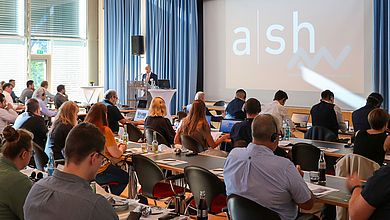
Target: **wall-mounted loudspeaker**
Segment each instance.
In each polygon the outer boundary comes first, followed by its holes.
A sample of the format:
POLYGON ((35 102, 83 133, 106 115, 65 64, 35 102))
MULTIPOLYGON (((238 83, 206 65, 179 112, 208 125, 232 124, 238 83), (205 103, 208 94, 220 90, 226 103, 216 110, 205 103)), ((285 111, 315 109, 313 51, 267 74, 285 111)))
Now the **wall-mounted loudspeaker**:
POLYGON ((144 37, 141 35, 137 35, 135 36, 131 36, 132 50, 132 54, 135 55, 139 55, 144 54, 144 37))

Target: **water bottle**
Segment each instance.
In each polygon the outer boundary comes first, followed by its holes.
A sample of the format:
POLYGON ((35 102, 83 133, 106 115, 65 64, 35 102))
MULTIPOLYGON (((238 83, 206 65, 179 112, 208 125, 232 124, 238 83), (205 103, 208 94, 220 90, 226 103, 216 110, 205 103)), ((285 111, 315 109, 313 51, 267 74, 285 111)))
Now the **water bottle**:
POLYGON ((127 145, 127 143, 129 139, 128 133, 127 130, 127 125, 124 125, 124 131, 122 137, 123 144, 127 145))
POLYGON ((285 121, 286 126, 285 127, 285 132, 284 130, 285 134, 285 140, 290 140, 291 135, 290 130, 290 126, 288 122, 289 121, 285 121))
POLYGON ((152 149, 152 150, 154 153, 158 153, 158 149, 157 134, 155 130, 153 133, 152 149))
POLYGON ((326 182, 326 163, 324 155, 324 151, 321 150, 318 166, 320 167, 318 168, 319 174, 319 184, 325 184, 326 182))
POLYGON ((197 220, 207 220, 208 218, 208 209, 206 199, 206 195, 205 191, 200 191, 200 198, 199 203, 197 209, 197 220))
POLYGON ((48 175, 48 176, 52 176, 55 168, 55 164, 53 152, 51 151, 49 155, 49 159, 47 167, 48 175))

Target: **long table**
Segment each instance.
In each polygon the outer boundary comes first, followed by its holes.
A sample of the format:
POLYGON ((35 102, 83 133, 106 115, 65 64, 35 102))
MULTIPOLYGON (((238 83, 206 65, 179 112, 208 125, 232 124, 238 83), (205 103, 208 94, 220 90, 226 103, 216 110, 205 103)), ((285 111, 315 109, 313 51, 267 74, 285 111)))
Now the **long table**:
MULTIPOLYGON (((183 154, 177 155, 174 153, 162 153, 155 155, 148 155, 148 157, 157 163, 161 168, 181 173, 184 172, 184 168, 187 166, 198 166, 206 169, 211 170, 219 168, 223 168, 226 159, 221 157, 204 155, 198 154, 200 155, 188 157, 183 154), (167 159, 169 158, 186 162, 188 163, 173 166, 162 163, 156 162, 160 160, 167 159)), ((327 180, 326 186, 332 188, 339 190, 336 192, 332 192, 324 196, 316 199, 319 202, 348 208, 348 202, 350 198, 350 195, 345 185, 345 178, 341 177, 337 177, 328 175, 327 180)), ((309 182, 309 177, 306 172, 304 177, 305 181, 309 182)), ((223 177, 220 178, 223 179, 223 177)))
POLYGON ((280 147, 284 149, 291 150, 293 144, 300 143, 306 143, 311 144, 323 150, 326 155, 336 157, 340 157, 353 153, 353 148, 349 147, 345 147, 344 143, 331 142, 315 140, 296 138, 289 138, 291 139, 287 141, 283 141, 279 142, 279 147, 280 147))

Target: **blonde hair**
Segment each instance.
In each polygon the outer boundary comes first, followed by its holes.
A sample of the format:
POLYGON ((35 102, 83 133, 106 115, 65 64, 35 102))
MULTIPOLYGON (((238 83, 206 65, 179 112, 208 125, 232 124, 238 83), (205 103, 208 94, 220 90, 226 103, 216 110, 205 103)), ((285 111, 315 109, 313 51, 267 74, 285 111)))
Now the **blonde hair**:
POLYGON ((166 105, 164 99, 161 97, 154 97, 151 102, 150 108, 149 109, 148 116, 163 116, 163 117, 167 115, 166 105))
POLYGON ((77 114, 79 110, 79 108, 76 103, 75 103, 71 101, 67 101, 63 103, 59 109, 58 113, 55 118, 55 121, 52 127, 51 131, 53 131, 56 126, 60 123, 65 124, 69 124, 73 126, 75 126, 77 123, 77 114))

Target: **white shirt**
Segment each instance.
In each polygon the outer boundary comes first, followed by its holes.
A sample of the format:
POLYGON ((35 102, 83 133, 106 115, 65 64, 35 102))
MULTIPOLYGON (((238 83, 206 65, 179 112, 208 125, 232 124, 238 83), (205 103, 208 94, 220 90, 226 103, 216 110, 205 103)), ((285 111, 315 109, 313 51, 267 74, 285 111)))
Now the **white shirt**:
POLYGON ((274 116, 278 121, 278 126, 280 126, 279 129, 282 128, 283 122, 284 121, 288 123, 289 123, 290 128, 295 128, 294 124, 288 115, 288 111, 286 107, 280 104, 278 101, 274 100, 274 101, 263 106, 262 109, 261 114, 270 114, 274 116))
POLYGON ((2 94, 5 96, 6 103, 10 103, 14 106, 12 107, 15 108, 19 106, 15 103, 13 103, 13 100, 11 94, 4 90, 2 94))
POLYGON ((18 115, 13 109, 8 109, 0 108, 0 133, 2 133, 4 128, 11 123, 14 123, 18 115))

